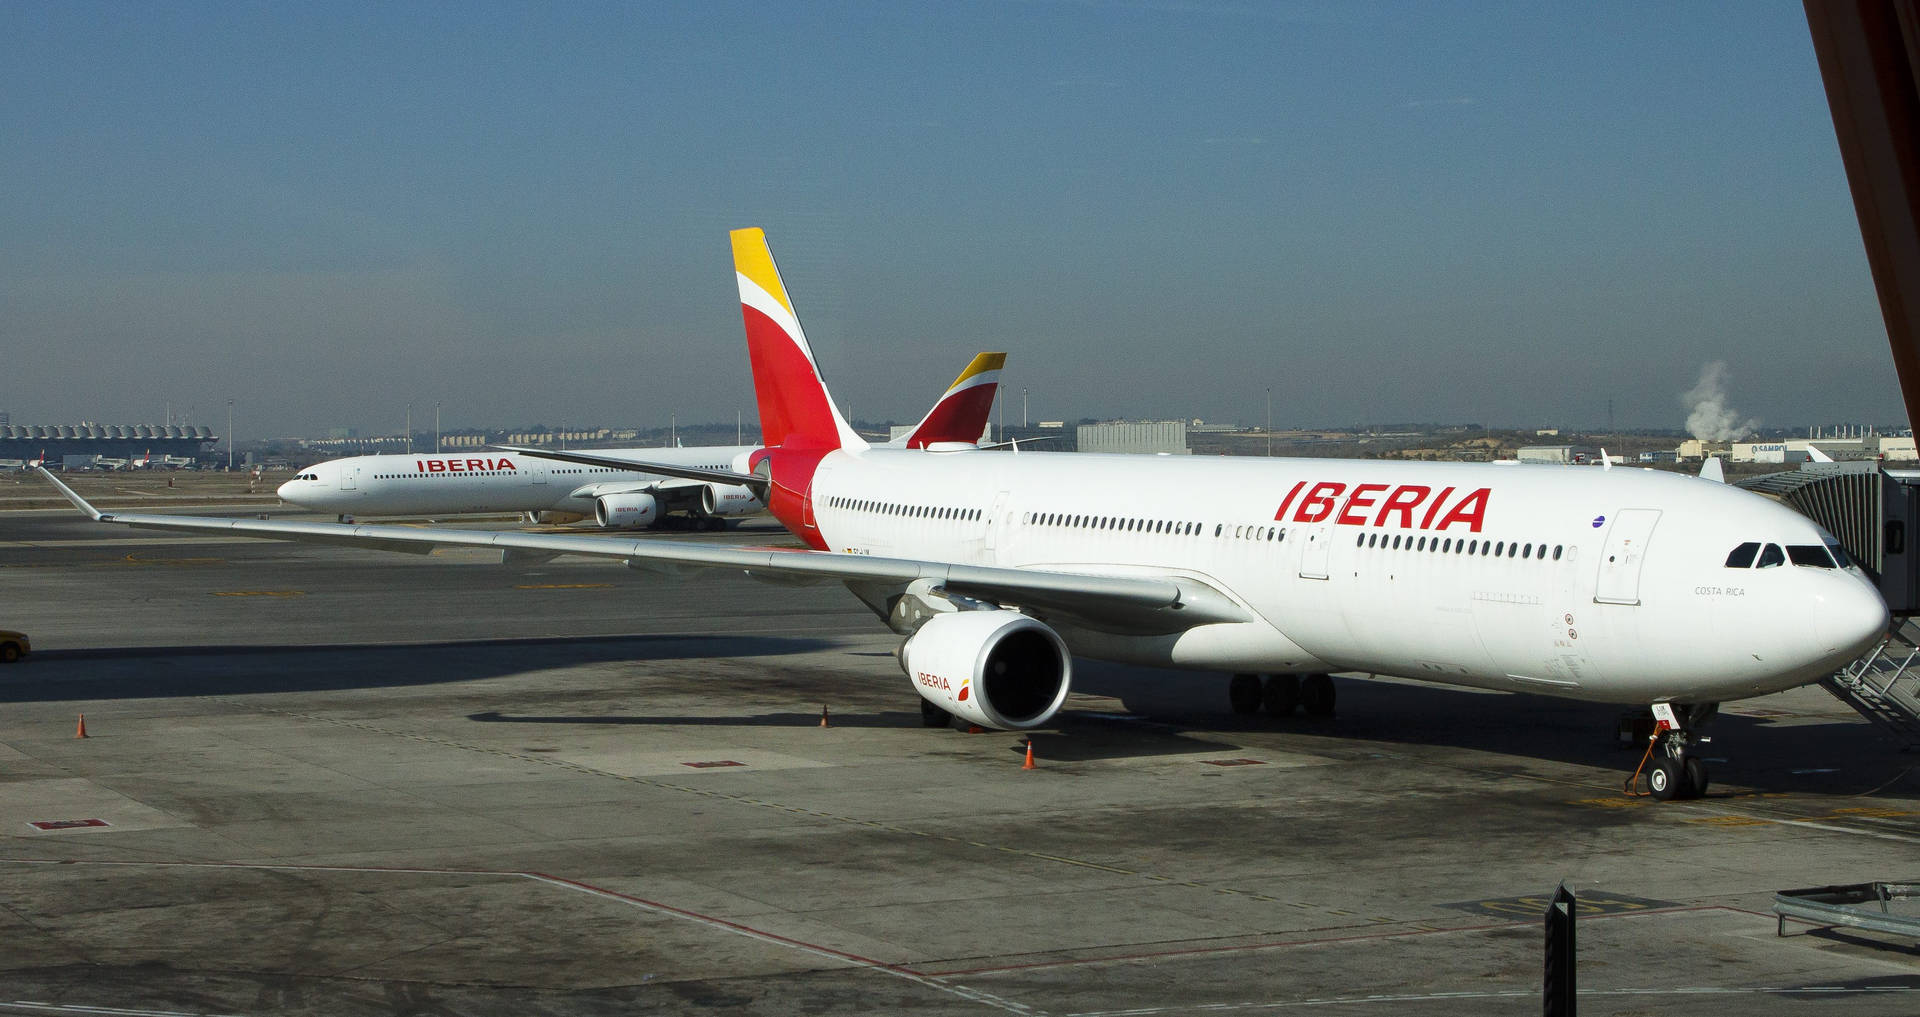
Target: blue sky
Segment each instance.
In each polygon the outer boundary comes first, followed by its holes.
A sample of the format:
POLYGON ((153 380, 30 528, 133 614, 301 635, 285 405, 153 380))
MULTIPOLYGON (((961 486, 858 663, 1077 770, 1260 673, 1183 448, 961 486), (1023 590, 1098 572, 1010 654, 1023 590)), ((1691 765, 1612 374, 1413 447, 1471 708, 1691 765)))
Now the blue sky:
POLYGON ((1726 361, 1733 407, 1767 424, 1902 420, 1897 385, 1800 5, 1085 2, 600 5, 0 4, 0 346, 7 363, 0 404, 17 422, 150 421, 172 408, 217 425, 232 397, 243 437, 347 426, 386 432, 442 403, 445 424, 714 422, 754 414, 725 230, 763 225, 838 399, 862 418, 915 418, 976 349, 1008 349, 1011 416, 1027 388, 1033 417, 1176 416, 1259 423, 1270 387, 1278 425, 1429 420, 1572 427, 1605 423, 1679 427, 1702 364, 1726 361))

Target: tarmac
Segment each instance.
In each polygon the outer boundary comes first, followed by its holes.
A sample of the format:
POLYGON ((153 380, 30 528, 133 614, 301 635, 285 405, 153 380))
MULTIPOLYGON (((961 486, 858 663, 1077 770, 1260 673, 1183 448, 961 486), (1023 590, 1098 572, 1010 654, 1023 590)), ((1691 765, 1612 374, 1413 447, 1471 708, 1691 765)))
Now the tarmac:
MULTIPOLYGON (((1525 1014, 1541 1007, 1542 909, 1559 883, 1579 895, 1579 1000, 1584 1014, 1920 1013, 1920 947, 1898 937, 1777 923, 1768 906, 1781 888, 1920 876, 1920 763, 1816 687, 1726 706, 1710 734, 1715 786, 1703 800, 1662 804, 1621 792, 1642 747, 1620 745, 1615 707, 1344 677, 1332 720, 1246 718, 1227 712, 1226 677, 1079 663, 1067 711, 1030 741, 1015 733, 927 729, 892 653, 897 639, 840 587, 771 585, 723 573, 668 580, 603 562, 561 560, 523 571, 465 549, 422 557, 272 542, 178 537, 93 524, 68 511, 0 512, 0 626, 28 631, 35 655, 0 675, 0 1013, 211 1014, 1005 1013, 1078 1017, 1211 1013, 1525 1014)), ((778 527, 760 519, 735 532, 670 538, 784 543, 778 527)))

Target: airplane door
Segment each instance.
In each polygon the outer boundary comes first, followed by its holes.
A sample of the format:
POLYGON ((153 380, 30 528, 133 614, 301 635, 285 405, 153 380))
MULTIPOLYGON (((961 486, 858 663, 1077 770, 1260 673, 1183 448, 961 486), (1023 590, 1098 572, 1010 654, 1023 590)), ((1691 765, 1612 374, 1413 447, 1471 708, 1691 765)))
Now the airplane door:
POLYGON ((1329 527, 1325 525, 1318 525, 1307 532, 1299 574, 1303 578, 1325 580, 1329 578, 1328 570, 1330 549, 1333 537, 1329 527))
POLYGON ((548 467, 546 461, 531 457, 524 457, 523 461, 527 463, 526 467, 531 478, 531 485, 540 486, 548 484, 548 467))
POLYGON ((1646 551, 1661 511, 1648 509, 1622 509, 1615 515, 1600 554, 1597 585, 1594 600, 1599 603, 1630 605, 1639 605, 1638 591, 1646 551))
POLYGON ((987 517, 987 526, 985 530, 983 548, 990 552, 996 549, 996 533, 1004 524, 1003 516, 1009 497, 1009 492, 1002 491, 997 494, 991 511, 987 517))
POLYGON ((345 491, 357 490, 357 481, 359 470, 358 465, 349 464, 342 467, 340 471, 340 490, 345 491))

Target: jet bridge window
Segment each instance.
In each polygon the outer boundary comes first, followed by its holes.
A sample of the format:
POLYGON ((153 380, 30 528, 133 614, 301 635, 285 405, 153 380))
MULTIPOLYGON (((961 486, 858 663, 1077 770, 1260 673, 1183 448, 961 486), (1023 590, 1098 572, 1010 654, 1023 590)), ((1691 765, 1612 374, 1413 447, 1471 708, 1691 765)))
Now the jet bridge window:
POLYGON ((1830 569, 1834 567, 1832 559, 1823 545, 1789 545, 1786 549, 1789 558, 1794 565, 1830 569))
POLYGON ((1762 569, 1782 566, 1785 562, 1785 557, 1779 545, 1767 544, 1761 552, 1756 567, 1762 569))
POLYGON ((1726 568, 1751 568, 1760 548, 1760 544, 1756 542, 1744 542, 1730 552, 1725 563, 1726 568))

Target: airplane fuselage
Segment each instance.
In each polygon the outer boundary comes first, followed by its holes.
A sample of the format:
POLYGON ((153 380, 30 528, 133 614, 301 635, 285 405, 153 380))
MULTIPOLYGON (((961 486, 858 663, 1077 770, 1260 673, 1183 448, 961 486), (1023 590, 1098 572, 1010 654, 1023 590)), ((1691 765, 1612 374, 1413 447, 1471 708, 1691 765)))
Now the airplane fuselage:
MULTIPOLYGON (((560 512, 591 516, 598 497, 645 490, 669 479, 642 471, 578 465, 495 451, 466 454, 429 454, 357 456, 328 461, 309 467, 277 490, 284 501, 314 510, 353 515, 446 514, 497 512, 560 512)), ((758 446, 606 450, 605 455, 641 457, 666 464, 734 471, 758 446)))
POLYGON ((1215 670, 1261 672, 1354 671, 1625 703, 1737 699, 1804 684, 1832 671, 1884 636, 1886 609, 1868 578, 1807 518, 1758 495, 1691 477, 1647 470, 1294 459, 1154 457, 1047 453, 960 453, 931 460, 871 449, 825 453, 809 477, 784 477, 776 458, 774 510, 793 531, 818 548, 852 553, 1104 575, 1187 577, 1221 590, 1249 611, 1251 621, 1203 625, 1169 635, 1134 635, 1050 620, 1074 652, 1097 658, 1215 670), (1728 567, 1729 553, 1751 541, 1783 558, 1769 567, 1728 567))

